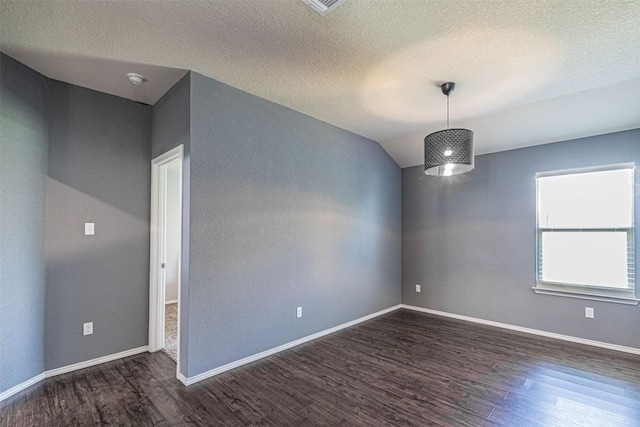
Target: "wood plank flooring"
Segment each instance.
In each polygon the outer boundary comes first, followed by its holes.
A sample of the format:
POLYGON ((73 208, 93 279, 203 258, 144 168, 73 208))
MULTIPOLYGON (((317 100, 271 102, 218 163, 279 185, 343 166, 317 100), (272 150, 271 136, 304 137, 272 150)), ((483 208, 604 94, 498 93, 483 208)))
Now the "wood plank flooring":
POLYGON ((430 315, 401 310, 225 373, 187 388, 175 380, 175 364, 163 353, 143 354, 48 379, 0 404, 0 426, 175 425, 239 426, 244 425, 311 426, 387 425, 518 426, 640 426, 640 357, 532 336, 430 315))

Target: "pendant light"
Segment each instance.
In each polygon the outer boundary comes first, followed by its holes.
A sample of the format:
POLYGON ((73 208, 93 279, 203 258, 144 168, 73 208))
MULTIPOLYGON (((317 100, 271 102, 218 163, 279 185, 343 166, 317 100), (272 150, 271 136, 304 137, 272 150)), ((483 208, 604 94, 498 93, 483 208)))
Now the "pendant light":
POLYGON ((472 170, 474 166, 473 132, 467 129, 455 128, 449 129, 449 96, 453 91, 455 87, 455 82, 447 82, 440 86, 443 94, 447 96, 447 129, 432 133, 425 137, 424 142, 425 166, 425 174, 433 176, 449 176, 464 173, 472 170))

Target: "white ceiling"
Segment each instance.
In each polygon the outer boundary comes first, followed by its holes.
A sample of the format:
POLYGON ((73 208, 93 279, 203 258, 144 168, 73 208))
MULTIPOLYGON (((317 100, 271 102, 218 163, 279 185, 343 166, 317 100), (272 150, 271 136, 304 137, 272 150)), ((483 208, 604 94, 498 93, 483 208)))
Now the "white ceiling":
POLYGON ((436 85, 449 80, 458 82, 451 100, 451 125, 474 129, 478 154, 640 127, 640 0, 349 0, 323 17, 299 0, 138 1, 22 1, 0 0, 0 50, 50 77, 152 104, 189 69, 379 142, 402 168, 423 162, 422 138, 427 134, 445 127, 446 99, 436 85), (132 71, 147 75, 150 81, 138 89, 129 85, 124 74, 132 71))
POLYGON ((149 104, 154 104, 170 88, 186 74, 186 70, 125 61, 109 60, 97 57, 85 57, 71 54, 46 51, 19 51, 11 56, 48 77, 65 82, 149 104), (129 72, 134 72, 145 77, 145 83, 138 86, 132 84, 126 79, 129 72))

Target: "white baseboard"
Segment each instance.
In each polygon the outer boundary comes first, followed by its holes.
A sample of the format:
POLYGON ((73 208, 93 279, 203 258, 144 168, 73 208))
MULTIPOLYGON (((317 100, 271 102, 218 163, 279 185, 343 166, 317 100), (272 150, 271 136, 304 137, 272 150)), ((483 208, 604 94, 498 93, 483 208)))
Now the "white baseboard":
POLYGON ((182 373, 178 374, 178 380, 186 386, 189 385, 187 377, 185 377, 182 373))
POLYGON ((109 355, 50 370, 44 372, 1 393, 0 394, 0 402, 21 391, 47 378, 82 369, 111 361, 149 351, 148 350, 148 345, 136 348, 109 355))
POLYGON ((85 361, 46 371, 1 393, 0 394, 0 402, 21 391, 47 378, 82 369, 111 361, 149 351, 147 345, 113 354, 85 361))
POLYGON ((73 364, 50 370, 44 372, 44 377, 47 378, 78 370, 126 357, 142 353, 148 351, 148 346, 144 346, 132 349, 109 355, 73 364))
POLYGON ((283 351, 308 342, 357 324, 399 309, 402 305, 397 305, 334 327, 316 333, 285 344, 279 346, 244 358, 191 377, 179 376, 179 380, 186 385, 190 385, 222 373, 235 368, 283 351))
POLYGON ((5 391, 0 394, 0 402, 39 382, 43 380, 45 377, 44 373, 41 373, 21 383, 16 385, 5 391))
POLYGON ((176 299, 172 300, 169 300, 165 301, 165 305, 176 303, 178 303, 178 300, 176 299))
MULTIPOLYGON (((235 368, 283 351, 366 321, 399 309, 404 309, 436 315, 525 333, 576 343, 632 354, 640 355, 640 349, 565 335, 529 328, 477 318, 440 311, 404 304, 400 304, 334 327, 241 359, 197 375, 192 377, 186 377, 182 374, 178 374, 178 380, 187 386, 235 368)), ((148 351, 148 345, 133 349, 46 371, 5 391, 0 393, 0 402, 46 378, 93 366, 118 359, 134 355, 148 351)))
POLYGON ((611 350, 640 355, 640 349, 638 348, 624 346, 560 334, 508 324, 461 315, 445 312, 409 305, 401 304, 401 308, 461 320, 511 330, 560 340, 587 345, 611 350))

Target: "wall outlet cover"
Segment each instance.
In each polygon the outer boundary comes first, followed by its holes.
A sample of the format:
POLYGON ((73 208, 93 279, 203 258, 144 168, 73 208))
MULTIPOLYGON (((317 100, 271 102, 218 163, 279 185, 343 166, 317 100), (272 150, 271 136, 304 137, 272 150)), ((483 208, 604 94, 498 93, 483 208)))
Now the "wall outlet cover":
POLYGON ((585 317, 588 318, 594 318, 594 308, 590 307, 585 307, 585 317))
POLYGON ((89 335, 93 334, 93 322, 83 323, 83 335, 89 335))
POLYGON ((417 284, 415 286, 415 291, 418 293, 422 292, 421 291, 421 285, 417 284))
POLYGON ((296 317, 299 318, 303 317, 302 316, 302 307, 297 307, 296 313, 296 317))
POLYGON ((95 223, 86 223, 84 224, 85 228, 84 234, 87 235, 95 235, 95 223))

